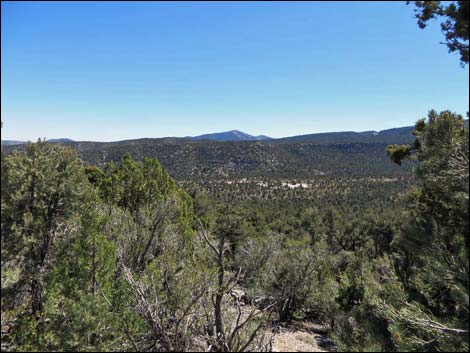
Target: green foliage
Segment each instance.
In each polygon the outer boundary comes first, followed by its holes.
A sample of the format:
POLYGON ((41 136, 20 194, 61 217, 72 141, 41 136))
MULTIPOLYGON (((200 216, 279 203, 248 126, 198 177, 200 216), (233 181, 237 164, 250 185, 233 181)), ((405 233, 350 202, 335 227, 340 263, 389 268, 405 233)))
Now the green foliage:
POLYGON ((410 146, 406 145, 389 145, 391 146, 387 146, 386 151, 389 156, 393 162, 394 162, 401 166, 402 164, 402 160, 409 157, 411 155, 411 151, 410 146))
MULTIPOLYGON (((143 349, 148 342, 142 340, 142 331, 147 329, 145 317, 132 309, 132 288, 123 274, 126 265, 134 269, 141 281, 159 285, 155 288, 158 300, 165 304, 162 309, 169 323, 193 301, 194 290, 200 283, 210 284, 204 259, 194 249, 192 202, 188 194, 181 190, 155 160, 146 159, 141 163, 135 162, 127 155, 120 164, 111 163, 103 170, 91 167, 85 169, 73 149, 41 142, 27 146, 25 151, 2 156, 2 346, 15 350, 86 350, 128 350, 139 346, 143 349), (3 327, 9 327, 9 333, 3 337, 3 327)), ((175 342, 187 340, 191 336, 176 336, 175 342)))
POLYGON ((430 20, 436 18, 443 18, 443 22, 441 22, 441 28, 446 40, 446 44, 450 52, 458 51, 460 55, 460 61, 462 65, 468 64, 469 60, 469 5, 468 1, 414 1, 416 16, 420 28, 425 28, 430 20))
POLYGON ((468 349, 469 279, 469 233, 468 176, 469 144, 468 131, 462 117, 447 111, 439 113, 430 111, 427 121, 421 119, 416 126, 415 158, 420 162, 415 169, 418 186, 410 197, 411 206, 407 224, 402 233, 396 240, 398 269, 409 297, 394 305, 387 303, 385 313, 393 324, 390 329, 396 338, 397 347, 408 350, 457 350, 468 349))
POLYGON ((71 240, 75 233, 69 231, 69 220, 79 213, 82 204, 92 199, 92 193, 85 176, 82 163, 73 149, 53 145, 40 141, 35 144, 28 144, 24 152, 16 152, 8 156, 2 156, 2 166, 6 166, 2 180, 2 267, 14 268, 18 275, 7 288, 2 288, 2 293, 6 293, 3 308, 18 307, 22 309, 16 313, 17 324, 24 329, 18 329, 15 338, 19 349, 39 349, 48 345, 50 336, 47 330, 47 298, 50 293, 47 278, 58 264, 58 255, 62 242, 71 240), (24 291, 29 291, 30 297, 24 295, 24 291))

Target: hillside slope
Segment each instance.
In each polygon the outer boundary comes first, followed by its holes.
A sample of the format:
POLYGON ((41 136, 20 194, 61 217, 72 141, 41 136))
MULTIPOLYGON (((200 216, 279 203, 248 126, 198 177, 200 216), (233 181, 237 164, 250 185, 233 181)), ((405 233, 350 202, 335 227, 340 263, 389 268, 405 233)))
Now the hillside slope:
MULTIPOLYGON (((72 146, 78 150, 86 164, 102 165, 107 162, 118 161, 128 152, 137 160, 147 157, 156 157, 174 178, 182 179, 250 177, 259 176, 276 178, 283 177, 307 177, 327 175, 336 176, 349 176, 374 175, 381 176, 409 174, 410 167, 398 168, 391 163, 385 152, 387 144, 411 143, 413 139, 411 126, 377 132, 343 132, 305 135, 286 138, 257 141, 217 141, 182 138, 148 138, 113 142, 61 141, 72 146)), ((3 146, 7 151, 21 146, 3 146)))

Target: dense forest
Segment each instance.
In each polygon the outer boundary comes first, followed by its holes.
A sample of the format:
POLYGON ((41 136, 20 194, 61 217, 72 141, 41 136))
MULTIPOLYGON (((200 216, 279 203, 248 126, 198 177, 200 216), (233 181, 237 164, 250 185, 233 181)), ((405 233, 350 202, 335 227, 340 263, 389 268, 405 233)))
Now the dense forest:
MULTIPOLYGON (((469 130, 467 121, 458 113, 430 110, 427 117, 416 121, 410 141, 336 141, 226 142, 194 141, 123 143, 104 148, 98 144, 50 143, 42 140, 17 147, 1 146, 1 351, 207 351, 218 352, 271 351, 280 329, 302 323, 317 323, 330 344, 324 350, 353 351, 469 351, 469 130)), ((423 28, 431 17, 447 16, 443 28, 450 51, 461 52, 461 64, 468 63, 468 3, 416 2, 418 22, 423 28)))

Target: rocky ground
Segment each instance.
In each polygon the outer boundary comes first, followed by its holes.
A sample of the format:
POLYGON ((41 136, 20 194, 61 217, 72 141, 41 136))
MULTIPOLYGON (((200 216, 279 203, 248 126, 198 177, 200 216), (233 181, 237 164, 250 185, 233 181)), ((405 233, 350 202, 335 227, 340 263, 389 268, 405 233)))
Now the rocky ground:
POLYGON ((278 333, 275 335, 273 345, 273 352, 335 352, 336 348, 332 341, 329 340, 326 336, 326 328, 320 324, 305 322, 298 322, 300 323, 295 323, 288 326, 281 326, 278 333))

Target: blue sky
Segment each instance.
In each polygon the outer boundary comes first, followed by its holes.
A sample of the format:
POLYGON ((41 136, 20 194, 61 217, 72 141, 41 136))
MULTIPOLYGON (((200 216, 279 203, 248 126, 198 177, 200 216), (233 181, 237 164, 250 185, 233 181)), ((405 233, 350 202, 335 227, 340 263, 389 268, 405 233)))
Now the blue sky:
POLYGON ((419 29, 413 16, 413 7, 402 2, 275 2, 251 3, 219 2, 201 3, 181 2, 1 2, 1 90, 2 139, 34 140, 40 137, 107 141, 145 137, 182 136, 237 129, 256 135, 263 134, 277 137, 329 131, 378 130, 412 124, 431 109, 448 109, 463 114, 468 110, 468 68, 459 67, 458 54, 448 54, 437 22, 424 30, 419 29))

